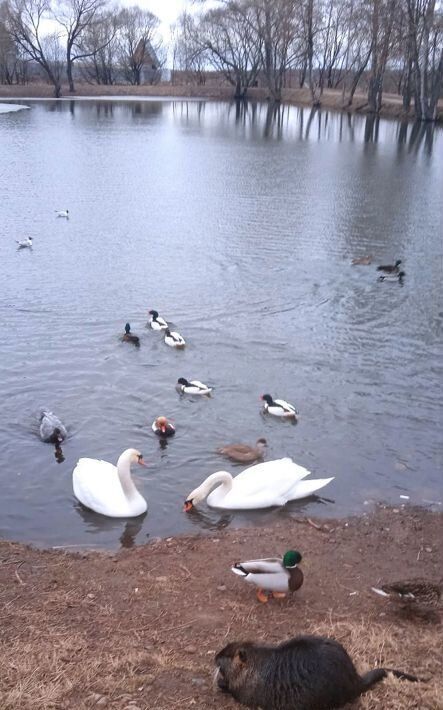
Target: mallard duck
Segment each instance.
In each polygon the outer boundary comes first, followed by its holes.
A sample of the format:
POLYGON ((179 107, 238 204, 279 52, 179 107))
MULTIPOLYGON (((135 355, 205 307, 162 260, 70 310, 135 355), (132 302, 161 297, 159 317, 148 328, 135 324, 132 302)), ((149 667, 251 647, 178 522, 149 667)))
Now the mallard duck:
POLYGON ((116 466, 105 461, 86 458, 80 458, 73 472, 73 488, 75 497, 86 507, 98 513, 111 517, 133 517, 143 514, 147 509, 147 502, 138 491, 132 479, 130 468, 132 462, 146 467, 142 454, 135 449, 129 448, 120 455, 116 466))
POLYGON ((32 248, 33 244, 33 239, 32 237, 28 237, 27 239, 19 241, 20 240, 16 240, 17 246, 18 244, 17 249, 32 248))
POLYGON ((138 336, 134 335, 130 332, 130 328, 131 328, 129 323, 126 323, 125 328, 125 333, 122 337, 121 340, 124 342, 129 342, 135 344, 133 345, 139 346, 140 344, 140 340, 138 336))
POLYGON ((186 343, 183 337, 179 333, 170 331, 169 326, 164 330, 165 334, 164 342, 169 346, 179 349, 183 349, 186 343))
POLYGON ((298 412, 296 411, 295 407, 284 400, 280 399, 273 400, 272 396, 268 394, 265 394, 260 397, 265 403, 263 407, 264 411, 275 416, 289 418, 296 420, 298 412))
POLYGON ((183 508, 187 512, 207 498, 207 504, 211 507, 234 510, 258 509, 284 505, 289 501, 310 496, 333 480, 333 477, 325 479, 303 480, 311 473, 305 468, 298 465, 289 458, 260 463, 249 467, 233 478, 231 474, 225 471, 218 471, 208 476, 203 482, 187 496, 183 508))
POLYGON ((59 418, 49 411, 43 410, 40 415, 40 437, 42 441, 46 443, 59 444, 67 437, 67 430, 59 418))
POLYGON ((394 265, 380 265, 377 267, 377 271, 382 271, 386 273, 398 273, 399 271, 399 266, 402 262, 401 260, 397 260, 394 265))
POLYGON ((297 551, 291 550, 286 552, 282 558, 269 558, 253 560, 237 563, 231 568, 232 572, 242 577, 248 583, 255 585, 257 588, 257 597, 259 601, 265 603, 271 597, 285 597, 288 592, 293 592, 297 590, 302 586, 304 577, 302 572, 297 565, 302 561, 302 555, 297 551))
POLYGON ((395 282, 400 283, 401 286, 403 283, 404 278, 406 275, 404 271, 399 271, 401 272, 391 274, 381 275, 376 279, 380 282, 385 282, 383 281, 391 282, 395 282))
POLYGON ((264 457, 266 451, 267 443, 266 439, 262 438, 259 438, 256 443, 255 447, 250 446, 243 444, 233 444, 218 449, 217 453, 225 456, 237 462, 244 463, 251 463, 264 457))
POLYGON ((364 256, 352 259, 352 265, 371 265, 371 264, 373 260, 373 256, 371 255, 367 255, 365 256, 364 256))
POLYGON ((55 210, 55 211, 57 218, 64 218, 69 219, 69 210, 65 209, 67 210, 55 210))
POLYGON ((160 416, 155 419, 152 425, 152 429, 157 436, 164 437, 169 437, 175 435, 175 428, 171 422, 164 416, 160 416))
POLYGON ((182 377, 178 379, 176 387, 178 392, 182 394, 199 395, 205 395, 209 396, 212 392, 212 388, 197 380, 188 381, 188 380, 182 377))
POLYGON ((151 316, 149 323, 150 327, 155 330, 164 330, 168 328, 168 323, 160 316, 156 310, 150 310, 149 313, 151 316))
POLYGON ((424 606, 437 606, 440 600, 442 591, 442 584, 428 581, 422 578, 415 578, 413 579, 399 581, 382 585, 381 588, 372 587, 372 591, 383 597, 387 598, 391 601, 397 602, 405 605, 416 604, 424 606))

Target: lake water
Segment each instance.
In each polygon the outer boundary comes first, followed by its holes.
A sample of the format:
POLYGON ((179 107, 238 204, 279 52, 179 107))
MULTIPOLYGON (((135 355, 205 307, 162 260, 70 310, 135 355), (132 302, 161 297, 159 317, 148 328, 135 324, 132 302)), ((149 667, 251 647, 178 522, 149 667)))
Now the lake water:
POLYGON ((260 524, 298 514, 337 516, 362 511, 370 500, 438 506, 442 499, 442 337, 443 134, 442 130, 289 107, 274 115, 264 104, 236 110, 235 105, 195 101, 29 101, 30 110, 0 116, 1 315, 0 536, 45 545, 118 546, 144 542, 154 537, 231 525, 260 524), (291 504, 284 510, 232 514, 202 507, 194 516, 181 512, 184 496, 214 470, 241 471, 215 454, 217 446, 235 441, 254 442, 261 435, 269 440, 268 460, 288 455, 320 477, 336 476, 320 497, 291 504), (81 509, 72 495, 71 473, 80 455, 114 461, 129 446, 140 448, 151 467, 135 471, 140 491, 148 498, 149 512, 141 521, 109 520, 81 509), (63 446, 64 462, 57 463, 52 446, 39 442, 37 412, 42 405, 56 412, 69 427, 70 436, 63 446), (166 347, 160 335, 145 328, 150 308, 155 308, 184 335, 189 346, 181 353, 166 347), (297 426, 261 415, 259 397, 265 391, 294 403, 301 415, 297 426), (377 282, 376 265, 352 267, 351 258, 371 253, 379 264, 402 258, 406 275, 404 285, 377 282), (179 377, 196 378, 215 386, 212 399, 180 398, 173 387, 179 377), (158 414, 170 416, 176 424, 176 437, 163 449, 149 427, 158 414), (118 340, 127 320, 142 340, 139 350, 118 340), (35 248, 17 252, 14 241, 32 235, 35 248), (54 210, 69 208, 70 221, 55 218, 54 210))

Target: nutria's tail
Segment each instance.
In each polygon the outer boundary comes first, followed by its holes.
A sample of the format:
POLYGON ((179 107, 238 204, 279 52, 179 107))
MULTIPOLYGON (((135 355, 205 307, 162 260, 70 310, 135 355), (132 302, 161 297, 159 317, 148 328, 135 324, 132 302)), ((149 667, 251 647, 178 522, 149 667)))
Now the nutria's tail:
POLYGON ((388 668, 379 668, 372 670, 362 676, 363 689, 362 693, 367 691, 379 682, 388 676, 388 673, 392 673, 396 677, 403 680, 407 680, 411 682, 418 682, 421 680, 415 676, 399 670, 388 668))

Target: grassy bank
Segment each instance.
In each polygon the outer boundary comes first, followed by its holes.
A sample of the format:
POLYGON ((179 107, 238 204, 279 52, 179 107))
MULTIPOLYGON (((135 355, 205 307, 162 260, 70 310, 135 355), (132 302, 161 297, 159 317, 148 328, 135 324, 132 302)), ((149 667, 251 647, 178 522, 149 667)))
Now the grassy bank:
POLYGON ((229 530, 203 537, 188 536, 165 540, 114 554, 97 553, 71 554, 64 551, 40 551, 16 543, 0 542, 0 646, 1 650, 0 703, 2 710, 26 710, 111 708, 115 710, 157 710, 227 708, 240 707, 212 688, 213 654, 229 641, 244 638, 276 642, 303 632, 331 635, 344 645, 361 671, 380 664, 405 670, 430 680, 426 683, 413 684, 389 678, 355 705, 363 710, 443 709, 443 681, 440 625, 403 616, 369 589, 383 581, 419 576, 438 580, 443 566, 443 515, 416 509, 390 509, 382 506, 362 517, 313 523, 304 519, 281 522, 267 529, 229 530), (304 586, 290 598, 260 605, 252 589, 228 570, 234 561, 279 553, 291 547, 303 552, 304 586))
MULTIPOLYGON (((63 98, 110 96, 135 96, 146 97, 153 96, 201 98, 216 100, 232 100, 232 87, 220 87, 208 86, 163 84, 155 86, 130 86, 126 85, 112 86, 101 86, 89 84, 77 84, 75 94, 70 94, 67 86, 63 87, 63 98)), ((355 93, 352 107, 343 108, 342 92, 335 90, 325 90, 322 96, 321 103, 322 108, 361 114, 367 114, 368 110, 366 95, 355 93)), ((53 98, 51 85, 33 83, 28 85, 20 86, 16 85, 12 86, 0 85, 0 99, 28 98, 53 98)), ((380 116, 400 119, 413 120, 413 113, 404 113, 401 97, 393 94, 384 94, 380 116)), ((311 106, 311 97, 308 89, 285 89, 283 93, 283 103, 305 106, 311 106)), ((251 88, 248 95, 251 100, 265 101, 267 97, 266 89, 251 88)), ((439 120, 443 121, 443 101, 440 101, 439 120)))

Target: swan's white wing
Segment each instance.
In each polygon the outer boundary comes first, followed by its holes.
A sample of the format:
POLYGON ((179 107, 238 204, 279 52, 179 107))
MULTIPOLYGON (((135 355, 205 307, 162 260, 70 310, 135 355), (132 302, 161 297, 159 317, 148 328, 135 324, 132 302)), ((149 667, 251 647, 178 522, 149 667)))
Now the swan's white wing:
POLYGON ((246 469, 233 479, 232 489, 221 499, 217 488, 209 495, 207 500, 208 504, 216 507, 232 509, 253 509, 284 505, 291 498, 291 494, 297 482, 311 473, 306 469, 296 464, 289 458, 284 458, 279 460, 269 461, 254 465, 246 469))
POLYGON ((74 494, 82 504, 96 512, 113 517, 124 517, 127 513, 127 502, 122 489, 116 466, 106 461, 87 458, 80 458, 73 472, 73 486, 74 494))
POLYGON ((296 483, 291 491, 289 491, 289 496, 286 500, 294 500, 303 498, 308 497, 328 484, 335 478, 333 476, 329 478, 321 479, 317 479, 301 480, 297 483, 296 483))
POLYGON ((296 413, 296 410, 294 406, 284 400, 280 399, 275 399, 274 402, 289 411, 296 413))

